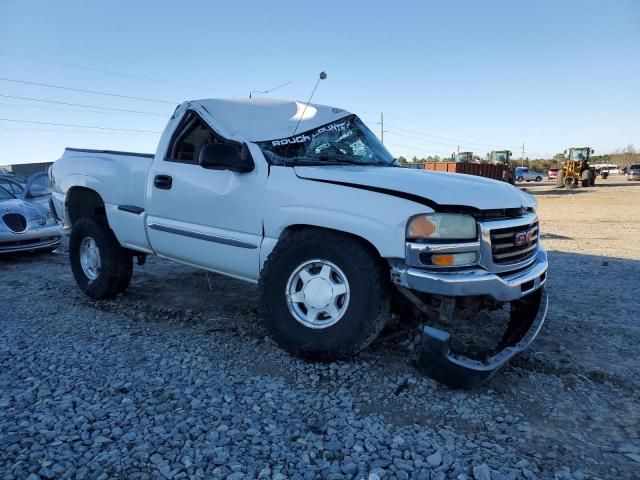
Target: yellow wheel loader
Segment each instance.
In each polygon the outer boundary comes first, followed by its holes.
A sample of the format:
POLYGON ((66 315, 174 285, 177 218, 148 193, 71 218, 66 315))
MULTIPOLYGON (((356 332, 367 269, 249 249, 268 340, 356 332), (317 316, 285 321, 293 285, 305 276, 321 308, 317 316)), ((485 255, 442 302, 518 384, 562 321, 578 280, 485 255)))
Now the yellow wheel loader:
POLYGON ((595 151, 589 147, 573 147, 565 151, 565 157, 566 159, 563 163, 562 169, 558 171, 557 182, 557 187, 562 188, 575 188, 579 186, 586 187, 595 185, 595 181, 596 175, 595 168, 591 167, 589 163, 590 156, 595 151))

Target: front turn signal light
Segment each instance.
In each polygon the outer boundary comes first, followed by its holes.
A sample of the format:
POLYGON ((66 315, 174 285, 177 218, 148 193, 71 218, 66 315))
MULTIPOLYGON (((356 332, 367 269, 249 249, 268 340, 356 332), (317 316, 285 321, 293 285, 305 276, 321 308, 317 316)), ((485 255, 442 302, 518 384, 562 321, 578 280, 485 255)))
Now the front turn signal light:
POLYGON ((460 266, 473 264, 477 262, 477 253, 473 252, 464 252, 466 253, 446 254, 435 254, 431 256, 431 263, 435 266, 441 267, 460 266))

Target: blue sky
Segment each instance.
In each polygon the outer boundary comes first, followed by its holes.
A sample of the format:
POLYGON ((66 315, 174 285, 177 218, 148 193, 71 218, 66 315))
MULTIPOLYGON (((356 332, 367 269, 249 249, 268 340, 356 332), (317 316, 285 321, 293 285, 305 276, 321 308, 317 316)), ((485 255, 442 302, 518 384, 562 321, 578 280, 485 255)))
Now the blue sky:
MULTIPOLYGON (((233 1, 64 1, 0 0, 0 77, 175 102, 193 98, 247 96, 250 90, 266 89, 292 81, 270 96, 306 100, 321 69, 329 75, 319 88, 313 101, 345 108, 359 114, 378 135, 380 111, 385 115, 385 142, 394 155, 448 155, 459 146, 484 156, 487 151, 504 146, 518 155, 524 140, 527 157, 549 156, 571 145, 590 145, 600 154, 633 144, 640 148, 640 1, 394 1, 251 2, 233 1)), ((0 80, 0 118, 23 122, 0 120, 0 164, 48 161, 59 158, 66 146, 153 152, 159 134, 26 123, 40 122, 159 132, 175 104, 101 96, 0 80), (145 115, 17 99, 5 96, 20 97, 154 113, 145 115)))

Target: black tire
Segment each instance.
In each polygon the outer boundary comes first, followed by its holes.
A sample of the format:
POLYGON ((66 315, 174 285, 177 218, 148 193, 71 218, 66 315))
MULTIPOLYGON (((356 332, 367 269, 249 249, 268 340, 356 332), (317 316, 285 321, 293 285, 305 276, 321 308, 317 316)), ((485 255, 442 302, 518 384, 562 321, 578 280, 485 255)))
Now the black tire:
POLYGON ((565 175, 563 170, 559 170, 556 179, 556 184, 557 188, 564 188, 565 186, 564 181, 564 177, 565 175))
POLYGON ((284 349, 294 355, 315 360, 332 360, 354 355, 366 348, 381 332, 389 316, 390 304, 390 288, 388 274, 375 256, 356 240, 348 236, 335 232, 309 229, 293 233, 281 240, 267 259, 259 281, 263 321, 273 340, 284 349), (350 286, 350 299, 343 316, 333 325, 320 329, 311 328, 302 324, 289 311, 285 294, 290 276, 299 266, 312 259, 322 259, 332 263, 342 270, 350 286))
POLYGON ((587 187, 592 186, 592 179, 593 175, 591 171, 589 170, 584 170, 581 174, 581 186, 583 187, 587 187))
POLYGON ((573 176, 568 176, 570 177, 565 177, 564 180, 565 187, 572 189, 576 188, 578 185, 578 180, 573 176))
POLYGON ((94 299, 103 299, 112 297, 125 291, 131 280, 133 266, 131 253, 121 247, 117 239, 105 220, 94 218, 83 218, 76 222, 73 226, 69 242, 69 254, 72 271, 77 284, 88 296, 94 299), (101 267, 97 278, 91 280, 83 270, 80 259, 80 246, 83 240, 88 237, 93 238, 98 249, 101 267))
POLYGON ((595 186, 596 180, 596 175, 594 174, 592 174, 591 178, 591 182, 590 186, 595 186))
POLYGON ((524 178, 522 177, 518 177, 517 180, 517 182, 523 182, 524 180, 524 178))
POLYGON ((540 182, 542 181, 542 177, 539 176, 538 175, 535 179, 536 182, 540 182))

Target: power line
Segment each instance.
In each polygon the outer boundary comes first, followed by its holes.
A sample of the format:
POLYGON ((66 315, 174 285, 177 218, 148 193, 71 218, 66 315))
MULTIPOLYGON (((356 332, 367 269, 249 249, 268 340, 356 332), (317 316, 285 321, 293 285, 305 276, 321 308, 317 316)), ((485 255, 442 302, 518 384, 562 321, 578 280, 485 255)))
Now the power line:
MULTIPOLYGON (((447 140, 456 143, 454 144, 445 144, 448 145, 456 146, 459 144, 470 146, 472 145, 489 147, 500 148, 516 148, 515 146, 508 146, 491 144, 485 143, 475 142, 447 137, 438 136, 429 134, 396 126, 387 124, 388 127, 393 128, 402 131, 415 134, 424 137, 434 138, 442 140, 447 140)), ((518 145, 517 148, 520 148, 518 145)))
POLYGON ((262 91, 260 90, 254 90, 250 91, 249 96, 250 99, 254 93, 267 94, 283 87, 292 83, 292 81, 287 81, 287 82, 267 90, 262 91))
MULTIPOLYGON (((96 114, 116 115, 123 116, 136 116, 144 118, 151 118, 145 114, 141 114, 122 112, 102 111, 86 110, 53 106, 49 105, 18 104, 16 103, 0 102, 0 106, 1 105, 12 107, 17 107, 21 109, 26 108, 46 109, 50 110, 63 111, 96 114)), ((153 119, 156 120, 155 116, 153 119)))
POLYGON ((119 108, 99 106, 66 102, 57 101, 46 99, 30 97, 25 97, 8 95, 0 94, 0 97, 15 99, 32 101, 63 105, 89 108, 119 112, 123 112, 150 115, 166 117, 170 114, 151 112, 119 108))
POLYGON ((439 154, 449 155, 449 152, 439 151, 440 150, 435 150, 425 147, 412 146, 408 145, 392 143, 387 142, 384 146, 388 145, 408 149, 414 153, 422 152, 427 151, 425 152, 441 153, 439 154))
POLYGON ((44 122, 25 120, 12 119, 4 118, 0 118, 0 121, 34 124, 47 125, 60 126, 78 128, 86 128, 103 130, 118 131, 132 132, 143 133, 156 134, 160 134, 163 132, 154 131, 131 129, 113 128, 107 127, 93 126, 70 124, 57 123, 49 122, 44 122))
POLYGON ((428 143, 456 147, 457 145, 458 144, 453 144, 441 142, 422 139, 422 138, 395 132, 392 130, 386 130, 386 132, 395 135, 407 138, 418 140, 418 141, 428 143))
POLYGON ((182 103, 171 101, 158 99, 143 97, 131 96, 112 93, 80 89, 56 85, 34 82, 15 79, 0 77, 0 80, 3 81, 23 84, 43 87, 52 88, 91 94, 115 97, 120 98, 169 104, 176 105, 182 103))
POLYGON ((122 135, 133 136, 148 135, 150 134, 142 133, 119 132, 105 131, 99 131, 95 132, 91 131, 73 130, 51 129, 23 127, 8 127, 0 126, 0 130, 10 130, 30 132, 41 132, 64 133, 80 134, 103 135, 116 135, 120 136, 122 135))
MULTIPOLYGON (((164 84, 211 91, 210 87, 175 82, 137 75, 91 67, 68 63, 54 61, 36 57, 0 52, 0 55, 23 59, 71 68, 89 71, 141 80, 155 82, 164 84)), ((238 93, 222 90, 214 89, 222 93, 236 94, 238 93)))

